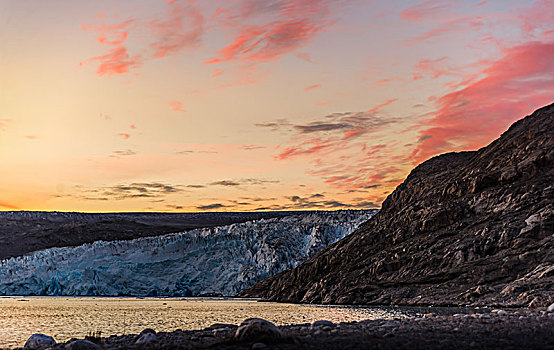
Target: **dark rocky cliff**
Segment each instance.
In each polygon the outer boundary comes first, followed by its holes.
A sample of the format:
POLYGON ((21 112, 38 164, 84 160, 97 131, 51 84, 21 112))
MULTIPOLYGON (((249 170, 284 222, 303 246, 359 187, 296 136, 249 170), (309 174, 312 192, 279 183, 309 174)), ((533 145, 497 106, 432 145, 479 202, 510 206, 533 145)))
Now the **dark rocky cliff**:
POLYGON ((296 268, 267 279, 244 291, 240 295, 275 301, 332 304, 474 305, 535 306, 551 305, 554 298, 554 103, 515 123, 498 139, 478 151, 446 154, 432 158, 415 168, 406 179, 383 203, 382 210, 353 234, 327 248, 296 268))

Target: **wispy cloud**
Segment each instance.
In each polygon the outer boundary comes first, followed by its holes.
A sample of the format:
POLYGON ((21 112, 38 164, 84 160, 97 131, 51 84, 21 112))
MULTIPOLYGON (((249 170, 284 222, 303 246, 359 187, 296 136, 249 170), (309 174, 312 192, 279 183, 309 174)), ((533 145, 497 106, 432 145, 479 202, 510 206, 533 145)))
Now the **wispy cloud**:
POLYGON ((186 186, 188 188, 196 188, 194 189, 204 188, 207 186, 203 185, 195 184, 191 184, 186 186))
POLYGON ((183 192, 185 187, 181 185, 173 185, 160 182, 135 182, 137 183, 122 184, 96 188, 86 188, 82 186, 76 186, 75 188, 78 193, 81 193, 81 198, 87 200, 120 200, 144 198, 162 198, 168 195, 183 192))
POLYGON ((213 18, 223 27, 235 35, 232 43, 219 50, 216 57, 205 62, 209 64, 231 61, 254 63, 272 61, 292 52, 305 45, 319 33, 331 26, 334 22, 330 15, 346 1, 314 0, 309 1, 299 0, 269 1, 265 2, 242 0, 218 8, 213 18))
POLYGON ((400 17, 405 20, 413 22, 419 22, 439 17, 450 11, 457 2, 458 1, 446 0, 431 0, 418 3, 419 4, 412 5, 406 8, 400 12, 400 17))
POLYGON ((268 148, 266 146, 258 145, 243 145, 239 147, 240 149, 248 151, 255 150, 264 149, 268 148))
POLYGON ((125 47, 117 47, 109 50, 107 54, 90 58, 86 62, 90 62, 99 61, 99 65, 96 72, 98 76, 108 75, 106 76, 129 73, 132 68, 136 68, 142 66, 142 59, 140 55, 136 55, 132 57, 129 55, 125 47))
POLYGON ((185 108, 184 110, 184 106, 183 102, 177 101, 170 101, 169 104, 171 108, 173 111, 182 112, 186 112, 185 108))
POLYGON ((305 91, 310 91, 321 87, 321 85, 317 84, 313 85, 311 85, 304 88, 305 91))
MULTIPOLYGON (((113 24, 106 23, 94 24, 82 24, 81 28, 86 32, 94 33, 99 44, 107 48, 108 52, 103 55, 90 58, 80 64, 95 62, 99 64, 96 74, 103 76, 120 75, 129 73, 133 70, 140 67, 149 60, 159 59, 176 54, 187 48, 198 48, 204 31, 205 21, 203 16, 195 6, 194 2, 168 1, 166 13, 161 17, 148 20, 136 18, 113 24), (133 35, 137 37, 134 47, 138 47, 137 54, 130 55, 127 42, 133 35)), ((97 17, 97 20, 107 21, 106 16, 97 17)))
POLYGON ((261 206, 256 208, 257 211, 264 210, 295 210, 318 209, 372 209, 379 208, 378 204, 363 198, 356 198, 348 202, 324 198, 326 197, 320 194, 318 195, 313 195, 304 197, 297 195, 285 196, 285 200, 289 201, 282 204, 272 204, 268 206, 261 206))
POLYGON ((0 131, 5 131, 9 125, 10 124, 12 123, 12 119, 3 118, 5 119, 0 119, 0 131))
POLYGON ((385 127, 399 122, 400 118, 378 114, 374 108, 367 112, 347 113, 335 113, 324 117, 323 119, 304 124, 293 125, 293 129, 300 134, 305 135, 318 134, 306 139, 300 138, 300 142, 285 148, 275 157, 278 159, 285 159, 304 154, 308 154, 317 153, 321 151, 326 152, 330 150, 338 150, 348 147, 348 142, 367 134, 375 133, 382 130, 385 127))
POLYGON ((242 178, 244 179, 226 180, 221 180, 209 183, 209 185, 214 186, 234 187, 241 186, 246 186, 263 185, 279 183, 281 181, 277 180, 260 179, 254 178, 242 178))
POLYGON ((437 99, 437 109, 433 118, 422 123, 425 128, 420 133, 420 141, 412 156, 414 162, 418 163, 432 156, 443 152, 455 150, 474 149, 485 145, 498 136, 512 123, 523 115, 541 106, 552 102, 554 94, 554 43, 530 42, 504 50, 504 57, 494 62, 480 73, 485 77, 473 82, 458 90, 447 94, 437 99))
POLYGON ((269 129, 272 131, 276 131, 284 127, 289 127, 293 125, 286 119, 276 119, 278 120, 268 122, 260 123, 256 123, 255 126, 269 129))
POLYGON ((309 54, 305 52, 301 52, 296 54, 296 57, 310 63, 313 63, 311 58, 309 54))
POLYGON ((214 203, 210 204, 202 205, 195 207, 199 210, 210 210, 221 209, 229 207, 230 206, 219 203, 214 203))
POLYGON ((119 150, 113 151, 111 157, 129 156, 136 155, 136 152, 132 150, 128 149, 126 150, 119 150))
POLYGON ((15 210, 21 209, 20 208, 14 205, 4 202, 0 202, 0 207, 3 208, 15 210))
POLYGON ((198 9, 190 2, 185 5, 176 1, 169 2, 169 10, 165 18, 157 19, 152 20, 149 24, 152 33, 156 41, 149 45, 152 51, 151 57, 155 59, 161 58, 175 54, 186 48, 191 48, 196 47, 200 44, 204 29, 205 22, 204 17, 198 9))

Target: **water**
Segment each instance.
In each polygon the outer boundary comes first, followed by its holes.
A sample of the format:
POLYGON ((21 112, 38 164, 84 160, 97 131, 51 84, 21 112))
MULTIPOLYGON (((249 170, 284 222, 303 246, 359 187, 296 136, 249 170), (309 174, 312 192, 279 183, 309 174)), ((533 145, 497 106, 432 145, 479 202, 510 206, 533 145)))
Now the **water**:
POLYGON ((145 328, 152 328, 158 331, 164 331, 201 329, 216 323, 240 324, 245 318, 256 317, 264 318, 278 325, 311 322, 324 319, 336 322, 344 322, 380 318, 387 319, 403 317, 407 314, 391 308, 370 308, 302 305, 275 303, 262 303, 252 300, 236 299, 156 298, 70 297, 0 297, 0 348, 5 347, 11 348, 22 346, 32 333, 42 333, 52 336, 60 343, 73 338, 82 338, 92 332, 101 331, 104 336, 138 333, 145 328))

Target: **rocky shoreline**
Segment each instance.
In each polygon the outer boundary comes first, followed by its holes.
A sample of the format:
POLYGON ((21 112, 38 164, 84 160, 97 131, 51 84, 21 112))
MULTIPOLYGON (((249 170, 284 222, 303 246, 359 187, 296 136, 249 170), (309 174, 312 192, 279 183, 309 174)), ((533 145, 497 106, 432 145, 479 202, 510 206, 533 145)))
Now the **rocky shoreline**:
POLYGON ((471 314, 435 315, 431 313, 402 319, 387 320, 379 319, 345 323, 333 323, 329 321, 317 321, 311 324, 300 324, 277 327, 270 322, 260 319, 247 319, 241 325, 215 324, 202 330, 163 332, 158 333, 151 329, 146 329, 138 335, 134 334, 120 336, 98 337, 91 336, 84 339, 72 339, 65 343, 56 343, 52 338, 42 335, 33 335, 27 342, 25 349, 65 349, 69 350, 98 349, 524 349, 554 349, 554 304, 543 310, 524 309, 508 310, 495 309, 489 312, 471 314))

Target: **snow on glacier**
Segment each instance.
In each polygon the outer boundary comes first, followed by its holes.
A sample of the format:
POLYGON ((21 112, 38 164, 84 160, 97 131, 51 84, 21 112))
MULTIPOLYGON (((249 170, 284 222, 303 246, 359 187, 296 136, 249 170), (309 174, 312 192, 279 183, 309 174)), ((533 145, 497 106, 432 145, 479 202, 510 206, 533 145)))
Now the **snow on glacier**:
POLYGON ((85 295, 184 296, 195 296, 210 293, 218 293, 231 296, 263 279, 286 269, 293 268, 318 251, 351 233, 361 224, 375 214, 377 210, 346 210, 330 212, 315 212, 281 218, 267 219, 146 238, 140 238, 128 241, 99 241, 75 247, 52 248, 39 251, 23 256, 0 261, 0 295, 85 295))

